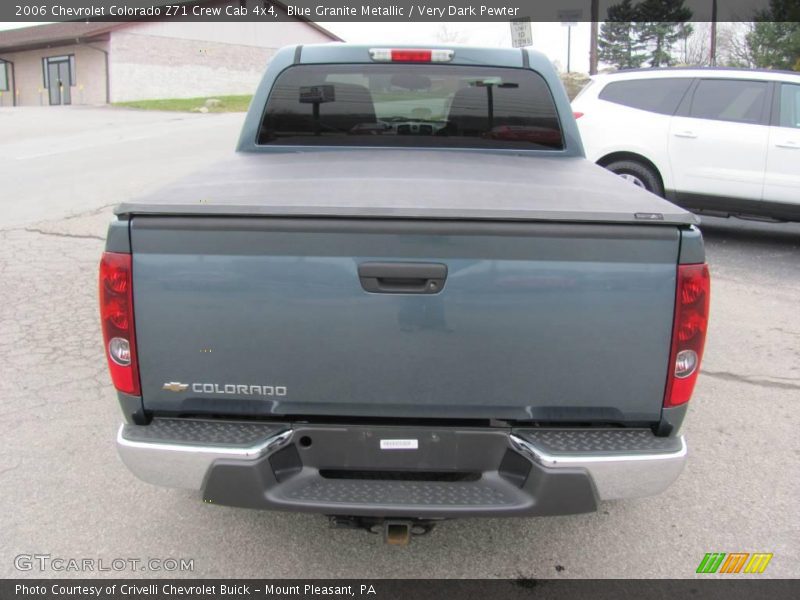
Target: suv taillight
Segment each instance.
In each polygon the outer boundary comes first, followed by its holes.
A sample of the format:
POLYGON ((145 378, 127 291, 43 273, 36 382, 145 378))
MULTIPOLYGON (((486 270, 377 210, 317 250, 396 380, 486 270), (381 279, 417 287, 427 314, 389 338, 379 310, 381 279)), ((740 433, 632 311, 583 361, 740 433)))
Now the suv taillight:
POLYGON ((710 294, 710 275, 706 264, 678 265, 675 310, 669 368, 669 372, 664 399, 664 408, 681 405, 689 401, 698 375, 707 331, 710 294))
POLYGON ((133 395, 140 395, 140 387, 134 326, 132 296, 132 263, 130 254, 104 252, 100 263, 99 286, 99 298, 104 347, 113 383, 118 391, 133 395))

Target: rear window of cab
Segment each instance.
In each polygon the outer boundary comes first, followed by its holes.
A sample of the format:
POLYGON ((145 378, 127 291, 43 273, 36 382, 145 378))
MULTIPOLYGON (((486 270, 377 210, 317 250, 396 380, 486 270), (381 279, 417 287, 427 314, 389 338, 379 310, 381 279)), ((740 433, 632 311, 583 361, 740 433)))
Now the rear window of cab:
POLYGON ((297 65, 284 70, 276 80, 270 93, 257 140, 259 144, 347 146, 484 148, 561 150, 565 146, 555 104, 547 84, 539 74, 527 69, 421 64, 359 64, 355 65, 297 65))

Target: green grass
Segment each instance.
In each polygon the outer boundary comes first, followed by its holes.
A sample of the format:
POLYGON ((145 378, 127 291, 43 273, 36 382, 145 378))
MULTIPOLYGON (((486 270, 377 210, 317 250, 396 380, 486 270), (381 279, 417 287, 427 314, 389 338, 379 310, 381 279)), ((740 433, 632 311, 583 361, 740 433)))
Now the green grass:
POLYGON ((114 106, 145 110, 190 112, 195 109, 205 106, 205 101, 209 98, 215 98, 221 101, 221 105, 208 108, 208 112, 245 112, 249 105, 252 95, 236 95, 232 96, 217 96, 193 98, 145 100, 113 103, 114 106))

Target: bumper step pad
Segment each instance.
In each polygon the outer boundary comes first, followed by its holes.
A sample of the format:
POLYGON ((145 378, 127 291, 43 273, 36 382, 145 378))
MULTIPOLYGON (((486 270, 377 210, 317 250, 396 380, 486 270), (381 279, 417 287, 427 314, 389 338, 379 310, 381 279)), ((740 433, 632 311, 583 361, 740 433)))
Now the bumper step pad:
POLYGON ((542 452, 551 455, 565 455, 569 456, 580 455, 603 456, 652 454, 678 452, 681 447, 681 439, 676 437, 657 437, 648 429, 515 429, 513 433, 523 438, 542 452))
POLYGON ((277 425, 270 423, 174 418, 156 418, 148 426, 124 425, 124 436, 128 441, 156 444, 185 444, 195 446, 246 448, 254 446, 270 437, 282 429, 286 429, 286 425, 277 425))
POLYGON ((316 479, 280 495, 285 499, 305 502, 322 503, 376 505, 421 505, 454 507, 459 506, 479 506, 512 505, 519 501, 518 495, 511 492, 511 486, 492 485, 480 482, 463 483, 396 481, 354 480, 334 480, 316 479))

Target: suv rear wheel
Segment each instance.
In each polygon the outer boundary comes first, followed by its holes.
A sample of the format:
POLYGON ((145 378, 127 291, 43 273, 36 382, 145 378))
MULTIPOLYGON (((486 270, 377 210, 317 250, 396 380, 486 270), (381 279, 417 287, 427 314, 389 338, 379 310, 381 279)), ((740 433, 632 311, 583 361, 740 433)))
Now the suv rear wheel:
POLYGON ((653 169, 639 162, 631 160, 619 160, 605 165, 605 168, 618 175, 636 186, 641 187, 655 194, 663 197, 664 193, 662 184, 658 175, 653 169))

